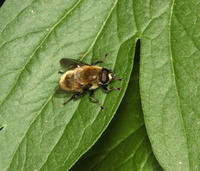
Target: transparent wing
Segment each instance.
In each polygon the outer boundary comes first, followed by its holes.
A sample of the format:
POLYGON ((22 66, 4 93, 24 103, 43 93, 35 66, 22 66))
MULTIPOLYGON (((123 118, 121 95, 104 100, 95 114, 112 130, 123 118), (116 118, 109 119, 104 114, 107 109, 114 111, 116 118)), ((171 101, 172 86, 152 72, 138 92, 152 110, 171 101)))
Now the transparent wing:
POLYGON ((74 59, 68 58, 62 58, 60 61, 60 65, 65 68, 70 69, 77 68, 75 67, 80 66, 89 65, 87 64, 74 59))

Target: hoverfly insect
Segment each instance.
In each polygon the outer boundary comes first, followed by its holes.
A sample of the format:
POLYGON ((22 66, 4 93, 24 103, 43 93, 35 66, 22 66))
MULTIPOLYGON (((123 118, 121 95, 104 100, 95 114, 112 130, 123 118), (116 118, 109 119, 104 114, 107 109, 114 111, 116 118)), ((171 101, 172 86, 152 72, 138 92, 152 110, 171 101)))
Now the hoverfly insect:
POLYGON ((115 77, 115 74, 110 70, 109 69, 98 66, 96 64, 103 63, 108 54, 106 53, 103 59, 104 60, 98 60, 94 62, 90 65, 73 59, 67 58, 62 58, 60 61, 60 65, 63 67, 69 69, 65 72, 59 71, 59 74, 62 74, 59 84, 60 89, 64 90, 66 92, 72 92, 73 94, 63 105, 67 104, 69 102, 74 99, 76 99, 81 96, 87 92, 89 92, 89 100, 100 105, 102 111, 104 109, 103 107, 98 100, 94 98, 94 92, 97 88, 102 87, 103 91, 107 93, 113 90, 120 90, 120 88, 109 88, 107 87, 112 80, 117 80, 121 81, 121 79, 115 77))

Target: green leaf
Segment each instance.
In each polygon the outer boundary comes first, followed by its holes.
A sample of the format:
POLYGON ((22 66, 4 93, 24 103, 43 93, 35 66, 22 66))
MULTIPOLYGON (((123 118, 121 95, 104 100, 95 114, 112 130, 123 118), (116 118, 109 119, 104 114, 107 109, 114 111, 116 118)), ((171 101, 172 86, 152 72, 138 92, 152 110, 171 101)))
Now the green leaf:
POLYGON ((125 92, 132 68, 133 60, 134 48, 137 36, 136 28, 132 10, 132 4, 128 4, 124 9, 124 1, 120 1, 114 0, 110 1, 104 0, 99 1, 87 0, 54 0, 20 1, 23 5, 19 7, 19 1, 8 1, 0 12, 0 16, 9 15, 10 8, 12 11, 11 17, 1 17, 0 22, 2 25, 0 32, 0 125, 4 127, 0 134, 0 170, 66 170, 70 168, 81 155, 91 147, 102 133, 109 123, 113 116, 125 92), (59 61, 62 57, 81 58, 86 62, 90 62, 97 59, 101 59, 107 51, 109 54, 103 66, 113 69, 118 77, 123 77, 123 82, 114 82, 112 86, 117 86, 123 88, 120 92, 114 91, 107 95, 101 91, 97 91, 96 96, 104 106, 104 111, 100 111, 99 106, 88 101, 87 95, 81 99, 62 107, 62 104, 69 96, 65 98, 60 98, 54 95, 60 77, 57 73, 60 68, 59 61), (126 9, 130 9, 128 13, 126 9))
POLYGON ((184 0, 143 0, 113 0, 109 1, 103 0, 98 1, 88 0, 20 0, 7 0, 0 10, 0 122, 1 129, 0 134, 0 170, 67 170, 94 144, 105 129, 114 115, 126 89, 132 68, 134 48, 137 39, 141 38, 140 88, 145 124, 154 153, 161 166, 166 170, 200 170, 200 145, 199 92, 199 70, 200 66, 199 55, 200 46, 199 37, 199 0, 188 1, 184 0), (60 68, 58 62, 62 57, 81 58, 87 63, 100 58, 107 52, 110 54, 103 66, 113 69, 118 77, 123 77, 123 83, 116 82, 112 85, 123 87, 121 92, 113 92, 107 95, 98 90, 96 96, 104 105, 105 109, 102 113, 97 105, 89 102, 86 96, 81 99, 64 107, 60 105, 69 97, 61 98, 54 95, 54 90, 58 83, 59 79, 57 72, 60 68))
MULTIPOLYGON (((88 170, 96 170, 96 171, 100 170, 104 171, 119 170, 125 171, 130 170, 138 170, 157 171, 161 169, 152 152, 149 140, 148 140, 144 124, 139 91, 139 52, 136 57, 137 60, 134 65, 133 70, 129 84, 125 95, 115 116, 109 126, 101 137, 93 147, 81 158, 71 170, 88 170)), ((139 45, 137 49, 139 50, 139 45)))
POLYGON ((173 0, 169 1, 159 1, 159 3, 152 1, 151 6, 151 10, 152 18, 150 22, 143 33, 141 41, 141 59, 140 82, 140 87, 145 123, 152 147, 157 159, 165 170, 200 170, 200 119, 199 115, 200 109, 200 90, 199 92, 200 78, 199 72, 200 64, 200 38, 199 34, 200 26, 199 18, 200 2, 199 0, 192 1, 182 0, 173 0))

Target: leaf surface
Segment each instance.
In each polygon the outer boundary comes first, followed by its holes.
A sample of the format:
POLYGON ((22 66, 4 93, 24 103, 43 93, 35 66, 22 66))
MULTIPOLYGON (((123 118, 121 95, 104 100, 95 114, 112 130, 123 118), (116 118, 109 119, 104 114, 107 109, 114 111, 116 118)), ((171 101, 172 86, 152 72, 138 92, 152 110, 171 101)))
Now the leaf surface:
MULTIPOLYGON (((200 146, 199 95, 199 70, 200 66, 199 55, 200 46, 199 37, 199 18, 200 4, 199 0, 190 1, 184 0, 143 0, 113 0, 109 1, 103 0, 98 1, 86 0, 48 0, 29 0, 25 1, 7 0, 0 10, 0 127, 0 170, 65 170, 70 168, 78 159, 84 153, 94 144, 110 122, 125 92, 128 82, 132 67, 135 42, 139 37, 141 41, 140 88, 145 124, 154 153, 160 164, 166 170, 200 170, 200 146), (109 56, 103 66, 113 69, 118 77, 123 77, 123 83, 115 82, 112 86, 122 86, 122 92, 113 92, 107 95, 98 90, 95 95, 104 105, 105 109, 102 113, 98 106, 89 102, 86 96, 64 107, 60 106, 69 96, 65 98, 60 98, 54 95, 59 79, 57 72, 60 68, 59 60, 64 57, 79 59, 89 63, 102 57, 108 52, 109 56)), ((130 140, 133 144, 137 143, 130 140)))
MULTIPOLYGON (((123 8, 123 1, 119 2, 116 0, 109 1, 105 0, 98 1, 88 0, 60 0, 52 1, 39 0, 35 1, 33 0, 28 2, 21 7, 13 9, 12 16, 7 18, 0 18, 2 24, 0 36, 0 124, 3 128, 0 133, 0 170, 65 170, 71 167, 78 158, 97 140, 112 118, 119 104, 126 89, 132 68, 134 52, 134 46, 137 38, 136 33, 135 21, 133 17, 133 13, 127 13, 125 8, 123 8), (55 96, 55 89, 58 84, 59 79, 58 70, 60 69, 59 60, 64 57, 77 59, 81 59, 89 63, 94 60, 102 58, 107 51, 109 54, 103 66, 114 70, 117 76, 123 78, 122 82, 114 82, 113 85, 122 88, 121 92, 116 91, 106 94, 98 90, 95 95, 105 107, 104 111, 101 111, 98 105, 89 102, 87 95, 81 99, 62 107, 62 104, 69 96, 62 98, 55 96), (123 14, 124 18, 131 16, 132 20, 123 21, 123 25, 119 24, 123 19, 119 14, 123 14)), ((13 8, 8 1, 0 12, 0 16, 4 16, 3 12, 13 8)), ((13 1, 12 6, 18 5, 18 1, 13 1)), ((127 7, 132 9, 132 5, 127 7)))

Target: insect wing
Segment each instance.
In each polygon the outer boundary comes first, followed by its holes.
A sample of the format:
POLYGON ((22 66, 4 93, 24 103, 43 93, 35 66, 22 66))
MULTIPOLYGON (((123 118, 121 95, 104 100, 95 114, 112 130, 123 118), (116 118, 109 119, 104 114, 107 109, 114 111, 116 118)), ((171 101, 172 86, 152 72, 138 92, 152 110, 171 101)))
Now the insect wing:
POLYGON ((67 92, 63 90, 58 86, 55 88, 55 92, 54 96, 57 98, 65 98, 67 94, 67 92))
POLYGON ((89 65, 87 64, 74 59, 68 58, 62 58, 60 61, 60 65, 65 68, 70 69, 76 68, 76 67, 80 66, 89 65))
POLYGON ((61 86, 57 86, 55 89, 55 94, 66 94, 66 91, 63 90, 59 87, 61 86))

